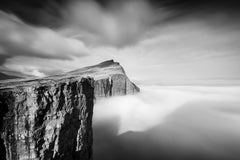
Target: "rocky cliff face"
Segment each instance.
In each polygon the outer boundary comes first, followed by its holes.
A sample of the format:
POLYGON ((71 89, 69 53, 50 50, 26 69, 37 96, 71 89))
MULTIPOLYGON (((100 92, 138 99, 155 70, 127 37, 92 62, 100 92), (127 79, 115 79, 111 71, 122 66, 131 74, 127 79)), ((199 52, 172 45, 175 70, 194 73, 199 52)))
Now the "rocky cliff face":
POLYGON ((84 68, 61 75, 53 76, 41 79, 27 79, 6 81, 0 83, 0 131, 1 135, 0 140, 0 160, 28 160, 32 159, 47 160, 76 160, 74 159, 88 160, 92 159, 92 124, 93 104, 94 98, 109 97, 109 96, 131 94, 139 92, 139 88, 130 82, 121 66, 117 63, 112 61, 107 61, 98 65, 84 68))
POLYGON ((118 62, 114 62, 113 60, 109 60, 94 66, 87 67, 77 70, 68 73, 68 75, 75 76, 80 74, 81 75, 87 75, 92 77, 96 80, 94 84, 95 88, 94 90, 96 99, 103 97, 108 97, 112 96, 121 95, 134 94, 140 91, 140 90, 135 84, 130 81, 128 77, 127 77, 123 68, 118 62))
POLYGON ((89 78, 83 78, 79 79, 67 79, 56 81, 52 81, 33 83, 23 86, 18 86, 14 88, 10 88, 2 89, 0 93, 0 99, 1 107, 0 111, 1 117, 1 160, 7 159, 7 160, 46 159, 58 159, 62 160, 83 159, 91 159, 92 151, 91 147, 92 143, 92 132, 91 125, 92 121, 94 89, 93 80, 89 78))

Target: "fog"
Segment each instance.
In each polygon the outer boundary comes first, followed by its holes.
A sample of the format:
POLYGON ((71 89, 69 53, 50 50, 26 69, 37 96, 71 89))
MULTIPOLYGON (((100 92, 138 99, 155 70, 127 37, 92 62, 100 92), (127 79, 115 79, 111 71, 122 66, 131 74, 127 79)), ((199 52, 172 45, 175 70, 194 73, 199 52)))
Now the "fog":
POLYGON ((224 159, 229 160, 234 159, 238 159, 240 155, 240 130, 239 126, 240 122, 240 101, 238 95, 240 95, 240 87, 236 86, 221 86, 223 87, 212 86, 208 87, 204 86, 140 86, 141 90, 139 94, 111 98, 98 101, 95 106, 93 123, 94 135, 94 159, 98 160, 130 159, 164 159, 168 160, 173 159, 224 159))

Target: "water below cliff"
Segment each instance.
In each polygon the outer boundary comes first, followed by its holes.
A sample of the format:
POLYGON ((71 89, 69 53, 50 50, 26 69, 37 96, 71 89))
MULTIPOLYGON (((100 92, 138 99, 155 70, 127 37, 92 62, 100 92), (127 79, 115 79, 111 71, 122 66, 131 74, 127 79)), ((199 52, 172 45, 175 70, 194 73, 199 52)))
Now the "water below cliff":
POLYGON ((193 160, 199 159, 206 160, 218 160, 222 159, 229 160, 239 159, 240 155, 240 97, 240 86, 213 87, 201 86, 140 86, 141 94, 124 96, 100 100, 95 106, 93 123, 94 135, 94 160, 131 160, 135 159, 144 160, 176 160, 186 159, 193 160))

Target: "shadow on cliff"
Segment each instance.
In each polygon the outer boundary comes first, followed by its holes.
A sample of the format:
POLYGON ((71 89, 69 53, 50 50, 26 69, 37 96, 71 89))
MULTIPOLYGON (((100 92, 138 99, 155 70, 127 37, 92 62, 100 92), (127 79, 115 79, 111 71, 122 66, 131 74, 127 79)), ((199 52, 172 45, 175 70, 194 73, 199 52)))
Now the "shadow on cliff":
POLYGON ((199 101, 191 102, 185 104, 170 115, 168 117, 163 123, 145 131, 141 132, 134 132, 130 131, 117 136, 119 125, 119 119, 113 117, 94 124, 93 128, 94 130, 94 146, 93 151, 95 160, 237 160, 240 156, 240 140, 239 135, 240 131, 238 128, 239 123, 235 123, 232 119, 234 115, 230 113, 223 112, 221 108, 238 108, 238 103, 227 103, 208 101, 203 102, 199 101))
POLYGON ((7 105, 5 101, 5 98, 0 97, 0 108, 1 106, 0 113, 0 159, 2 160, 6 160, 6 148, 4 144, 4 140, 2 138, 1 131, 2 133, 3 127, 3 120, 5 115, 8 111, 8 109, 7 105))

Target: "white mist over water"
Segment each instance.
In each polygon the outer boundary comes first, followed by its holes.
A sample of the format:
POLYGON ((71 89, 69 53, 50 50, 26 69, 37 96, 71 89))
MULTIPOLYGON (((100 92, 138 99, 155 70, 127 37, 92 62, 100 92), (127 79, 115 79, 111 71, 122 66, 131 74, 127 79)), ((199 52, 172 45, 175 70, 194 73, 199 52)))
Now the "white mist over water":
POLYGON ((240 156, 240 97, 240 86, 147 86, 140 86, 141 90, 139 94, 111 98, 98 101, 94 108, 93 126, 94 134, 94 159, 101 160, 130 160, 134 159, 143 160, 202 160, 238 160, 240 156))
MULTIPOLYGON (((95 123, 114 117, 119 119, 118 134, 124 133, 128 131, 145 131, 153 127, 163 123, 167 117, 188 103, 197 102, 204 102, 208 101, 215 102, 219 102, 234 103, 239 105, 239 107, 232 110, 240 110, 240 102, 239 98, 240 92, 240 87, 233 86, 220 87, 188 86, 140 86, 141 90, 140 94, 134 95, 130 95, 110 98, 101 100, 96 103, 94 110, 94 117, 93 122, 95 123)), ((213 105, 208 109, 216 108, 217 106, 213 105)), ((233 109, 225 107, 226 110, 231 110, 233 109)), ((198 105, 194 105, 191 107, 198 107, 198 105)), ((196 112, 191 114, 197 114, 196 112)))

